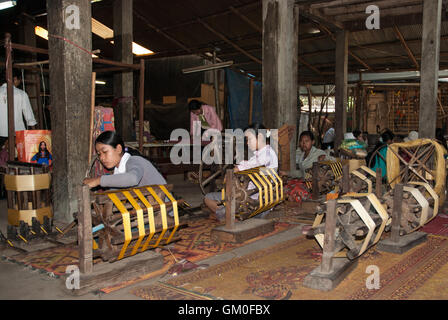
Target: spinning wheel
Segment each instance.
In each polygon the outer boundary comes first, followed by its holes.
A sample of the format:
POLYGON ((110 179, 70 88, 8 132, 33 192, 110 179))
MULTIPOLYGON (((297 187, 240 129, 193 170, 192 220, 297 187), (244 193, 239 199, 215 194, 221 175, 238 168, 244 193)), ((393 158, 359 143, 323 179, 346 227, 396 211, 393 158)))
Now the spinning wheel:
POLYGON ((392 188, 399 182, 406 183, 410 181, 424 182, 430 185, 441 199, 442 204, 445 196, 444 191, 446 175, 446 166, 444 157, 446 150, 440 144, 433 140, 429 139, 418 139, 413 141, 402 143, 396 143, 389 145, 387 156, 387 174, 388 182, 392 188))

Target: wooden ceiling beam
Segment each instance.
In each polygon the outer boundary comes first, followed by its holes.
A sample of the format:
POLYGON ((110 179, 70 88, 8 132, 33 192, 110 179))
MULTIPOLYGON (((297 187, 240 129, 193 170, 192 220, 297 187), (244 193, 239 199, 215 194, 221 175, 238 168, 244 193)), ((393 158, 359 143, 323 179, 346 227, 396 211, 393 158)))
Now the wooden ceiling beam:
MULTIPOLYGON (((189 25, 196 23, 197 23, 197 19, 193 19, 173 25, 161 28, 162 31, 166 31, 172 29, 180 28, 189 25)), ((226 9, 226 10, 205 16, 199 17, 199 19, 204 20, 214 18, 232 13, 232 9, 226 9)), ((244 9, 257 7, 261 6, 261 1, 259 0, 257 1, 251 2, 234 8, 238 10, 239 9, 244 9)))
MULTIPOLYGON (((348 50, 348 54, 369 70, 373 71, 372 67, 371 67, 360 58, 356 55, 349 49, 348 50)), ((318 26, 324 30, 324 32, 328 34, 333 42, 336 43, 336 39, 332 32, 327 28, 324 26, 318 26)))
POLYGON ((413 63, 417 69, 420 69, 419 65, 414 55, 407 44, 402 34, 397 26, 394 26, 394 30, 396 34, 402 45, 406 51, 410 59, 413 63))
MULTIPOLYGON (((381 9, 380 14, 382 18, 389 16, 400 16, 406 14, 418 13, 422 13, 423 9, 423 5, 411 5, 409 6, 403 6, 395 8, 381 9)), ((343 23, 348 21, 359 20, 365 19, 369 16, 365 13, 356 13, 350 14, 340 15, 334 18, 340 23, 343 23)))
POLYGON ((237 9, 232 6, 228 8, 233 12, 233 13, 239 17, 254 29, 260 33, 262 33, 262 28, 248 18, 244 15, 240 13, 237 9))
POLYGON ((229 44, 242 53, 254 61, 262 65, 262 61, 258 58, 254 56, 233 42, 220 32, 211 27, 208 23, 205 22, 200 19, 196 20, 212 33, 213 33, 229 44))
POLYGON ((169 40, 174 43, 181 48, 188 52, 191 52, 191 49, 189 48, 184 44, 171 36, 164 31, 159 28, 148 21, 148 19, 139 13, 134 9, 133 12, 134 15, 141 20, 149 27, 155 31, 159 33, 169 40))
POLYGON ((323 3, 313 4, 309 5, 312 9, 327 8, 325 7, 340 6, 351 5, 359 3, 361 3, 365 0, 336 0, 332 1, 327 1, 323 3))
POLYGON ((387 8, 396 7, 402 7, 405 5, 417 4, 421 4, 423 0, 384 0, 378 1, 365 2, 361 4, 355 4, 348 6, 344 6, 336 7, 332 8, 326 7, 322 9, 323 14, 327 16, 343 15, 355 13, 362 13, 367 16, 366 12, 366 8, 370 5, 374 5, 378 7, 381 11, 387 8))

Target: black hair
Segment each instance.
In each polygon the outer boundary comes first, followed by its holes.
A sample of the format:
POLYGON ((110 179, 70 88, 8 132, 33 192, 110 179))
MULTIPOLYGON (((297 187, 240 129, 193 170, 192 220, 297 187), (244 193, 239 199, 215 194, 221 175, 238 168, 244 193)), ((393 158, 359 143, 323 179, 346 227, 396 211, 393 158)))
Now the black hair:
POLYGON ((363 133, 358 129, 354 129, 356 130, 352 130, 354 131, 352 132, 356 139, 358 139, 358 137, 363 133))
POLYGON ((0 68, 0 85, 6 82, 6 70, 2 68, 1 70, 0 68))
POLYGON ((390 130, 388 130, 384 132, 381 135, 381 136, 383 143, 385 143, 390 140, 393 140, 395 136, 390 130))
POLYGON ((104 131, 96 138, 95 143, 95 144, 100 143, 111 146, 115 148, 119 145, 121 145, 123 154, 125 151, 125 146, 123 140, 119 134, 114 131, 104 131))
POLYGON ((42 141, 39 143, 37 155, 37 159, 42 158, 49 158, 50 154, 50 153, 47 148, 47 145, 45 141, 42 141), (45 144, 44 155, 45 156, 41 156, 41 149, 40 147, 43 142, 45 144))
POLYGON ((436 128, 435 137, 446 149, 447 145, 447 142, 444 136, 444 130, 441 128, 436 128))
POLYGON ((190 101, 188 105, 189 111, 196 110, 200 109, 201 107, 204 103, 198 100, 194 99, 190 101))
POLYGON ((310 131, 306 130, 308 131, 304 131, 300 134, 299 138, 299 142, 300 140, 303 136, 308 136, 313 142, 315 139, 314 134, 310 131))
POLYGON ((21 80, 22 76, 21 70, 14 68, 13 69, 12 76, 13 78, 16 77, 20 80, 21 80))
POLYGON ((268 139, 266 139, 268 130, 263 124, 256 122, 251 124, 243 130, 245 134, 249 129, 249 132, 253 132, 257 139, 259 134, 263 135, 266 140, 266 144, 269 144, 270 140, 268 139))

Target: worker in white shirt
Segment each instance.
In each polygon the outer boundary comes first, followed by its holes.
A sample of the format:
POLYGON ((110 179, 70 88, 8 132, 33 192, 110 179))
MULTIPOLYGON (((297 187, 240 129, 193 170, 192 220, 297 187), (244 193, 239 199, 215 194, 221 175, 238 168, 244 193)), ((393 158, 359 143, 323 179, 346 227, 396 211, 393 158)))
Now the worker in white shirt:
MULTIPOLYGON (((15 131, 27 130, 23 121, 24 116, 27 125, 30 129, 34 129, 37 122, 35 119, 33 111, 28 96, 26 92, 18 88, 21 81, 20 72, 17 70, 13 70, 13 80, 14 86, 13 90, 14 94, 14 115, 15 131)), ((0 83, 2 84, 0 88, 0 146, 2 146, 8 137, 8 116, 7 93, 7 86, 4 69, 0 74, 0 83)))

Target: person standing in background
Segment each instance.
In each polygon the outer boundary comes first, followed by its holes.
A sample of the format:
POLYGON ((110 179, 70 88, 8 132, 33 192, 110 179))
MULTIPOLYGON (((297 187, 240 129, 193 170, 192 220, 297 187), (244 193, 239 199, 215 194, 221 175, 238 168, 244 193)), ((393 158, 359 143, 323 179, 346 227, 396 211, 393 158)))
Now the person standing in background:
POLYGON ((325 125, 327 129, 325 132, 322 142, 322 149, 325 150, 329 147, 332 149, 334 149, 335 130, 331 121, 332 120, 326 119, 325 120, 325 125))
MULTIPOLYGON (((14 117, 15 131, 27 130, 23 121, 23 116, 28 127, 34 129, 37 123, 27 93, 22 90, 17 88, 20 84, 20 73, 16 70, 13 71, 13 80, 14 86, 13 90, 14 94, 14 117)), ((8 137, 8 116, 7 93, 7 86, 4 69, 0 74, 0 78, 2 85, 0 88, 0 147, 4 144, 8 137)))
POLYGON ((222 132, 223 128, 221 121, 216 113, 215 108, 197 100, 191 100, 188 105, 190 112, 190 136, 198 135, 202 135, 203 131, 210 129, 216 129, 222 132), (198 121, 200 121, 200 127, 193 124, 198 121))

